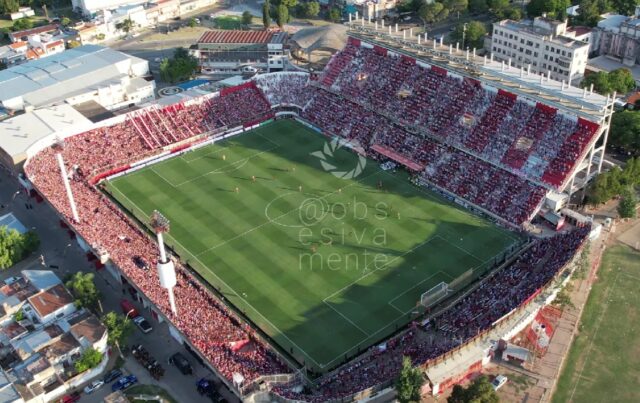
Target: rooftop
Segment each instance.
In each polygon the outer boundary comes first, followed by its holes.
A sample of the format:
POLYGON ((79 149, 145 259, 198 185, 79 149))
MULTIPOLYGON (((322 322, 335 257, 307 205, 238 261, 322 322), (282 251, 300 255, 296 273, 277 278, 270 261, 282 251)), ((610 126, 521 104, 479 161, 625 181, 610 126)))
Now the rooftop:
POLYGON ((276 37, 277 33, 269 31, 250 31, 228 30, 214 30, 203 33, 197 43, 210 43, 233 44, 242 44, 271 43, 276 37))
POLYGON ((98 320, 96 316, 88 313, 84 314, 70 321, 71 327, 70 332, 76 339, 80 340, 83 338, 92 344, 102 339, 102 338, 107 330, 105 326, 98 320))
POLYGON ((15 38, 22 38, 26 36, 34 35, 48 32, 56 30, 59 28, 59 24, 50 24, 26 30, 12 32, 9 34, 15 38))
POLYGON ((553 26, 558 25, 558 22, 537 19, 536 22, 529 20, 513 21, 515 20, 504 20, 493 24, 498 25, 515 31, 528 33, 540 36, 544 36, 547 41, 576 49, 581 47, 588 46, 588 43, 582 41, 560 35, 555 35, 553 31, 547 28, 535 24, 538 20, 553 26))
POLYGON ((49 270, 23 270, 21 273, 24 279, 25 279, 39 291, 42 291, 62 283, 60 279, 53 272, 49 270))
POLYGON ((63 285, 60 284, 41 292, 29 298, 28 301, 41 318, 46 316, 67 305, 73 302, 73 298, 63 285))

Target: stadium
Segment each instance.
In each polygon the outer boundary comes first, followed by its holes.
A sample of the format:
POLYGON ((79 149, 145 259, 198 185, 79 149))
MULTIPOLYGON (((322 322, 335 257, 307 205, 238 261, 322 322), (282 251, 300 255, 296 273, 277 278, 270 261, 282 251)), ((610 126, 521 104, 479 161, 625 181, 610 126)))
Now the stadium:
POLYGON ((526 310, 532 301, 543 296, 568 267, 590 234, 590 222, 576 222, 563 231, 539 236, 530 232, 531 224, 550 194, 573 193, 601 168, 613 100, 507 66, 425 39, 412 37, 363 21, 351 24, 349 41, 321 73, 268 73, 217 93, 155 104, 98 123, 88 131, 60 133, 41 143, 23 167, 34 195, 51 204, 61 215, 60 225, 87 251, 87 257, 136 292, 155 319, 167 322, 172 335, 191 349, 243 400, 314 401, 359 400, 390 386, 399 371, 403 355, 425 370, 433 394, 450 386, 487 358, 484 351, 477 360, 436 379, 432 368, 451 365, 450 359, 526 310), (154 235, 172 251, 166 258, 154 235), (165 270, 175 267, 175 279, 165 270))

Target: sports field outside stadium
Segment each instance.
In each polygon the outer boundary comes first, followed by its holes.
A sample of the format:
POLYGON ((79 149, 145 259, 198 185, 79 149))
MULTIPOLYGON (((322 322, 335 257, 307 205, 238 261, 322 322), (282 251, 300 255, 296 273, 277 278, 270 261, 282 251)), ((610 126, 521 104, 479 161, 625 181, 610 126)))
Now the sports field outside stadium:
POLYGON ((287 120, 267 124, 259 128, 142 169, 107 183, 106 188, 120 204, 146 224, 152 211, 158 208, 171 222, 171 231, 165 239, 200 275, 299 362, 317 370, 336 366, 346 358, 381 340, 415 317, 421 294, 442 282, 449 283, 473 270, 473 276, 489 267, 519 240, 514 234, 468 212, 434 193, 410 183, 406 174, 383 171, 378 163, 363 158, 299 123, 287 120))

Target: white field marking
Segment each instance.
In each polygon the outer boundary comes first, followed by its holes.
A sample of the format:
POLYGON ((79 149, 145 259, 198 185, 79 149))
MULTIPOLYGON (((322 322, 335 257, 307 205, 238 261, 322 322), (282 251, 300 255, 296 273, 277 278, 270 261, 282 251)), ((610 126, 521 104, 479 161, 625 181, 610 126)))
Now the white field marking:
MULTIPOLYGON (((197 253, 197 257, 201 255, 212 250, 227 244, 252 232, 267 225, 275 222, 281 218, 291 213, 299 210, 301 206, 297 206, 299 207, 293 209, 278 216, 272 219, 267 216, 268 220, 235 236, 228 239, 205 250, 197 253)), ((335 192, 330 192, 315 198, 318 199, 324 199, 328 197, 337 193, 337 191, 333 191, 335 192)), ((341 189, 344 189, 361 183, 357 181, 353 181, 347 185, 341 189)), ((365 179, 372 175, 362 178, 365 179)))
POLYGON ((160 172, 156 171, 154 166, 152 166, 151 165, 150 170, 154 173, 170 186, 175 189, 175 187, 167 178, 163 176, 160 172))
POLYGON ((615 288, 617 284, 618 279, 622 273, 618 272, 612 286, 607 289, 604 298, 606 301, 600 314, 593 336, 592 336, 585 354, 584 355, 584 360, 581 368, 578 374, 578 378, 575 384, 568 402, 574 401, 573 400, 574 395, 582 378, 582 375, 587 363, 596 338, 597 338, 597 334, 607 311, 610 303, 609 296, 615 288))
MULTIPOLYGON (((256 309, 237 292, 219 277, 213 270, 209 270, 210 273, 217 278, 220 283, 221 283, 241 300, 261 317, 277 332, 285 338, 303 354, 317 365, 318 367, 322 366, 310 356, 301 348, 297 344, 287 337, 285 333, 283 332, 256 309)), ((179 242, 179 241, 169 234, 165 234, 165 238, 169 238, 183 249, 188 254, 201 264, 204 268, 208 268, 209 266, 203 263, 197 256, 193 254, 179 242)), ((140 208, 118 189, 114 187, 119 193, 132 203, 133 207, 141 212, 145 217, 149 218, 140 208)))
MULTIPOLYGON (((214 149, 210 150, 203 154, 190 159, 184 158, 192 153, 189 152, 181 154, 178 158, 182 159, 185 163, 189 164, 210 155, 215 155, 231 149, 220 145, 214 149)), ((255 134, 261 137, 275 146, 274 148, 277 148, 281 146, 280 144, 272 140, 267 137, 262 135, 256 130, 253 134, 255 134)), ((231 138, 215 141, 202 149, 205 150, 210 147, 217 144, 219 142, 224 142, 231 139, 231 138)), ((249 134, 247 133, 243 133, 238 136, 244 134, 249 134)))
MULTIPOLYGON (((325 301, 322 302, 334 311, 337 313, 344 319, 356 328, 365 335, 365 336, 370 337, 370 335, 360 327, 343 314, 329 303, 325 301)), ((363 339, 366 340, 366 339, 367 338, 363 339)))
MULTIPOLYGON (((406 312, 401 310, 393 304, 393 302, 402 296, 419 286, 426 281, 427 281, 439 274, 442 274, 446 276, 451 280, 455 279, 453 277, 447 273, 440 270, 441 271, 439 271, 424 279, 416 284, 411 286, 401 293, 397 295, 392 299, 388 301, 388 304, 400 312, 404 315, 406 312)), ((416 307, 412 307, 411 310, 412 310, 416 307)))
POLYGON ((224 174, 231 173, 240 169, 245 165, 252 159, 258 156, 269 152, 279 147, 280 146, 276 146, 253 154, 249 156, 239 160, 233 162, 224 167, 206 172, 195 177, 182 182, 178 184, 172 185, 176 188, 185 184, 190 183, 205 176, 213 174, 224 174), (229 167, 233 167, 233 169, 229 169, 229 167))

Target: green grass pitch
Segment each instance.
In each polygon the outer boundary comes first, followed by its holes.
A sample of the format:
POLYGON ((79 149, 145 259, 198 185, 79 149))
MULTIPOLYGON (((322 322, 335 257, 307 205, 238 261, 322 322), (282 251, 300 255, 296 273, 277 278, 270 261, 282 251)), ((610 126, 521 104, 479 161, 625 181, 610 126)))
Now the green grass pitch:
POLYGON ((552 402, 640 402, 640 389, 637 384, 640 377, 640 339, 636 330, 640 316, 640 294, 638 290, 640 286, 640 253, 624 245, 617 245, 606 251, 598 272, 598 279, 594 284, 581 317, 578 333, 573 342, 561 373, 552 402))
POLYGON ((145 222, 155 208, 171 219, 171 230, 166 239, 195 270, 299 362, 318 369, 331 367, 380 340, 411 320, 421 294, 441 282, 449 282, 471 269, 476 273, 518 241, 514 235, 409 182, 406 174, 385 172, 373 161, 361 159, 353 152, 340 147, 333 152, 325 137, 294 121, 280 121, 165 161, 116 179, 107 184, 108 191, 124 206, 145 222))

